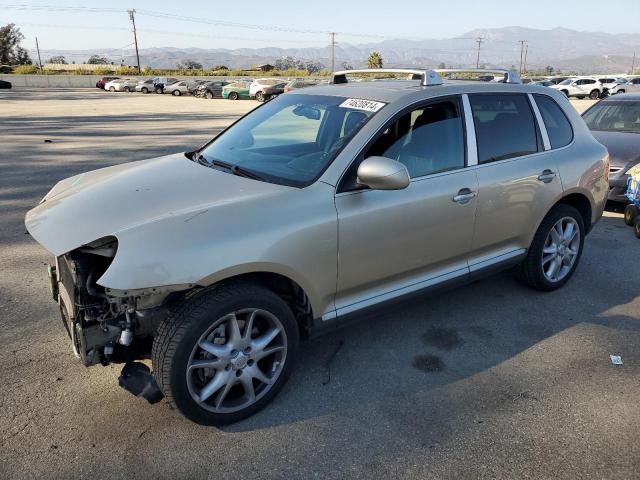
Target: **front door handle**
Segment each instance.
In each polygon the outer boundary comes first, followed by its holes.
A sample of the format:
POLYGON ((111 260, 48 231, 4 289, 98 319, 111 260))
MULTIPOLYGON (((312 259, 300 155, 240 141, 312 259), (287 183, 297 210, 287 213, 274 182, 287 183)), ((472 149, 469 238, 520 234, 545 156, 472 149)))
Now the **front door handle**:
POLYGON ((460 204, 465 204, 469 202, 474 198, 475 198, 477 194, 468 188, 462 188, 452 199, 453 201, 460 204))
POLYGON ((543 182, 544 183, 550 183, 556 177, 556 173, 553 171, 549 169, 545 169, 537 178, 538 180, 543 182))

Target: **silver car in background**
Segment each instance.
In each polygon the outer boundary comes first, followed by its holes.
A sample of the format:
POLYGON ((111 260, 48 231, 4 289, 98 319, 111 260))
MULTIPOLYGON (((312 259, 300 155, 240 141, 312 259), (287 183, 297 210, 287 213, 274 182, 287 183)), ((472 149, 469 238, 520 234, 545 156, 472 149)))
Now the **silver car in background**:
POLYGON ((57 301, 75 353, 85 365, 127 362, 120 384, 154 402, 163 394, 185 417, 202 424, 223 424, 240 420, 263 408, 284 385, 294 366, 302 340, 344 324, 347 319, 389 302, 438 288, 463 284, 497 271, 511 268, 524 283, 543 292, 561 288, 577 270, 587 234, 601 217, 608 192, 609 156, 562 93, 547 87, 522 85, 515 71, 483 71, 378 69, 336 72, 330 85, 310 87, 282 95, 247 114, 204 146, 193 151, 109 167, 62 180, 26 216, 27 231, 56 258, 49 270, 53 298, 57 301), (351 83, 352 75, 390 73, 413 79, 351 83), (501 82, 455 81, 457 74, 499 75, 501 82), (146 365, 129 362, 152 356, 153 378, 146 365))
POLYGON ((126 78, 124 79, 115 79, 105 84, 104 89, 111 92, 131 92, 135 91, 138 80, 136 79, 126 78))

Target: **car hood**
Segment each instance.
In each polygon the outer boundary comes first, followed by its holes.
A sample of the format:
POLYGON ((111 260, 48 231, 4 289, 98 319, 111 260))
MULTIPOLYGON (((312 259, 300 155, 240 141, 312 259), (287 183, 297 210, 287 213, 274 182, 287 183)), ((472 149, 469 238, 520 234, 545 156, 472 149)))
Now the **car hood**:
POLYGON ((624 132, 602 131, 593 130, 592 133, 596 140, 606 147, 609 152, 611 165, 617 167, 630 167, 640 161, 640 134, 636 133, 624 132))
POLYGON ((250 200, 259 200, 294 188, 259 181, 237 176, 197 164, 181 153, 148 160, 134 162, 88 172, 58 182, 36 207, 27 213, 25 223, 30 234, 54 255, 58 256, 95 240, 108 236, 118 237, 118 233, 169 218, 183 216, 187 220, 214 207, 229 206, 250 200))

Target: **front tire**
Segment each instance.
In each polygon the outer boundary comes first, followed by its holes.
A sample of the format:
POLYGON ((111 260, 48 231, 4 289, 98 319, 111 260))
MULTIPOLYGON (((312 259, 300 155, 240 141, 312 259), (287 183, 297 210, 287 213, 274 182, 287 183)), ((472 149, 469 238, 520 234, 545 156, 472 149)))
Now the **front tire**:
POLYGON ((568 90, 562 90, 562 94, 563 92, 567 98, 570 98, 570 94, 569 94, 568 90))
POLYGON ((214 97, 213 93, 210 91, 206 91, 205 96, 206 99, 213 99, 214 97))
POLYGON ((130 88, 129 87, 125 87, 124 86, 123 91, 128 93, 130 92, 130 88))
POLYGON ((179 90, 174 90, 172 93, 173 96, 179 96, 181 95, 181 91, 179 90))
POLYGON ((640 214, 640 210, 633 204, 629 204, 625 207, 624 214, 624 220, 625 224, 629 226, 633 226, 634 224, 634 219, 640 214))
POLYGON ((116 87, 111 86, 109 89, 110 92, 114 92, 116 91, 115 88, 116 87))
POLYGON ((291 309, 280 297, 265 287, 249 283, 228 283, 200 291, 173 308, 160 325, 153 343, 152 356, 154 377, 169 401, 188 419, 203 425, 224 425, 244 419, 265 407, 285 384, 294 366, 299 340, 298 328, 291 309))
POLYGON ((515 270, 516 276, 524 283, 533 288, 544 291, 551 291, 562 287, 571 277, 576 269, 583 251, 585 227, 581 214, 572 205, 560 204, 554 207, 543 220, 537 231, 524 261, 515 270))
POLYGON ((149 89, 146 87, 142 87, 141 90, 141 92, 145 94, 149 93, 149 89))
POLYGON ((264 102, 265 101, 265 97, 263 93, 263 92, 260 91, 256 93, 255 98, 256 100, 260 102, 264 102))
POLYGON ((633 224, 634 229, 634 233, 636 237, 636 238, 640 239, 640 217, 636 217, 636 218, 634 221, 634 226, 633 224))
POLYGON ((228 99, 233 100, 238 100, 239 98, 239 96, 237 92, 230 92, 228 96, 228 99))

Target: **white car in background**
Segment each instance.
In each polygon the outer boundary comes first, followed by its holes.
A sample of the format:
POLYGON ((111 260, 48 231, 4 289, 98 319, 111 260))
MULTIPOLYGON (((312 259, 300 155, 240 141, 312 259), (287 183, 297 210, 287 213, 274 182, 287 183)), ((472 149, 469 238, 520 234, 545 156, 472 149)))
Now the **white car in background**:
POLYGON ((632 78, 627 78, 628 81, 626 85, 627 85, 627 90, 625 90, 629 93, 640 93, 640 77, 630 77, 632 78))
POLYGON ((606 78, 600 78, 599 80, 609 95, 614 95, 618 93, 625 93, 627 90, 628 79, 622 77, 614 78, 608 77, 606 78))
POLYGON ((175 96, 185 95, 189 93, 188 85, 187 81, 182 80, 171 84, 165 85, 163 93, 169 93, 175 96))
POLYGON ((568 98, 575 97, 581 99, 586 98, 597 99, 602 95, 604 88, 598 79, 593 77, 570 77, 556 85, 548 87, 563 92, 568 98))
POLYGON ((283 79, 267 78, 259 78, 261 79, 256 79, 250 84, 249 91, 250 97, 262 102, 265 98, 264 94, 264 90, 266 87, 270 87, 283 82, 283 79))
POLYGON ((120 92, 122 91, 127 92, 131 92, 135 91, 136 86, 138 83, 137 79, 126 78, 124 79, 116 79, 106 83, 104 87, 105 91, 116 92, 120 92))

